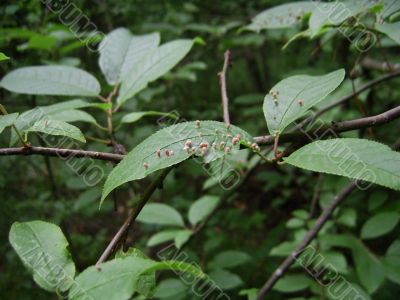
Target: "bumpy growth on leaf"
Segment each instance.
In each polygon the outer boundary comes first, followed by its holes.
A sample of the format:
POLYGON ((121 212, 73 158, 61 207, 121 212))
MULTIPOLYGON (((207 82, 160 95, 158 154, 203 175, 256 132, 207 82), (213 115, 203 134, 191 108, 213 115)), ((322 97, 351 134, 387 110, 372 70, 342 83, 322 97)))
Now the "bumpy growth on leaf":
POLYGON ((285 28, 294 26, 299 24, 305 14, 311 12, 315 7, 315 3, 308 1, 303 1, 299 2, 296 2, 284 4, 268 9, 262 12, 256 16, 252 19, 252 23, 245 28, 258 32, 263 29, 268 29, 285 28))
POLYGON ((284 131, 287 126, 305 114, 310 108, 318 103, 339 86, 344 79, 345 71, 341 69, 322 76, 296 75, 285 79, 276 84, 264 98, 263 108, 269 131, 273 135, 278 135, 284 131))
POLYGON ((249 147, 252 143, 252 138, 246 131, 234 126, 227 126, 223 123, 214 121, 196 121, 177 124, 163 129, 157 132, 148 138, 132 150, 113 170, 108 177, 103 189, 102 200, 115 188, 129 181, 137 180, 143 178, 156 171, 179 163, 190 157, 199 157, 207 163, 239 149, 240 143, 249 147), (239 138, 240 141, 235 144, 231 141, 235 138, 239 138))

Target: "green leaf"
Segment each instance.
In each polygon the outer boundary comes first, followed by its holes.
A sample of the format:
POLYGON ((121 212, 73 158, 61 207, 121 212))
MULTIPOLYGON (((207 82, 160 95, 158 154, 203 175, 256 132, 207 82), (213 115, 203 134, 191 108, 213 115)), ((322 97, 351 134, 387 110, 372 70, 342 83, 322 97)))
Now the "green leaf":
POLYGON ((109 175, 104 186, 102 196, 102 202, 110 192, 117 187, 129 181, 141 179, 158 170, 163 169, 181 162, 192 156, 202 158, 208 162, 225 156, 225 150, 227 146, 233 152, 239 150, 239 143, 233 146, 232 139, 228 135, 236 136, 241 135, 241 143, 251 144, 252 137, 240 128, 233 126, 228 129, 224 123, 212 121, 201 121, 199 128, 195 122, 187 122, 178 124, 162 129, 148 138, 137 146, 115 167, 109 175), (199 149, 200 143, 209 143, 208 151, 203 155, 199 149), (188 140, 192 141, 193 148, 186 150, 184 148, 185 144, 188 140), (173 155, 166 156, 167 149, 170 154, 173 150, 173 155), (211 148, 214 142, 217 146, 215 150, 211 148), (223 149, 220 148, 221 143, 225 143, 223 149), (159 158, 157 154, 157 150, 161 151, 159 158), (194 155, 190 149, 196 149, 194 155))
POLYGON ((250 261, 251 257, 246 253, 241 251, 232 250, 228 250, 217 254, 209 264, 210 269, 211 268, 231 268, 239 266, 244 264, 250 261))
POLYGON ((8 60, 11 58, 7 56, 4 54, 4 53, 0 52, 0 61, 8 60))
POLYGON ((369 9, 372 5, 371 3, 367 3, 363 1, 349 1, 337 1, 330 3, 318 2, 314 2, 315 8, 313 11, 309 21, 309 28, 311 31, 313 37, 318 34, 324 26, 331 25, 338 25, 340 24, 349 18, 369 9))
POLYGON ((50 135, 59 136, 65 136, 79 141, 84 143, 86 142, 85 138, 79 128, 62 121, 54 120, 41 120, 34 123, 32 127, 26 130, 26 132, 39 132, 50 135))
POLYGON ((394 23, 390 23, 376 24, 375 27, 376 29, 386 35, 391 39, 400 44, 400 22, 396 22, 394 23))
POLYGON ((324 259, 323 265, 326 266, 331 266, 336 271, 343 274, 347 274, 348 272, 348 268, 346 258, 342 253, 334 251, 328 251, 326 252, 322 252, 321 254, 324 259))
POLYGON ((243 296, 247 296, 247 300, 256 300, 259 290, 255 288, 251 288, 253 289, 249 289, 241 290, 239 293, 239 295, 243 296))
POLYGON ((223 290, 228 290, 233 289, 243 284, 243 282, 241 278, 237 275, 233 273, 226 270, 220 269, 215 269, 209 273, 209 277, 213 280, 216 286, 223 290))
POLYGON ((175 299, 188 291, 188 288, 181 280, 177 279, 169 278, 160 282, 156 288, 155 294, 155 298, 168 299, 172 298, 175 299))
POLYGON ((160 39, 159 33, 155 33, 138 36, 133 36, 126 28, 118 28, 109 33, 102 41, 99 46, 99 50, 100 54, 99 63, 101 69, 106 78, 107 82, 111 85, 118 83, 138 64, 140 64, 147 54, 153 51, 159 45, 160 39))
POLYGON ((382 0, 378 2, 381 3, 384 5, 383 9, 378 15, 380 19, 387 19, 385 18, 389 17, 396 12, 398 12, 400 9, 400 2, 397 0, 382 0))
POLYGON ((301 291, 307 288, 312 282, 312 280, 308 277, 305 275, 299 274, 297 275, 287 275, 280 279, 276 284, 273 289, 280 292, 291 293, 301 291))
POLYGON ((338 175, 374 183, 391 188, 396 190, 400 190, 400 153, 391 150, 388 146, 372 141, 364 139, 344 138, 337 138, 323 141, 316 141, 305 146, 296 151, 284 160, 286 162, 297 167, 318 172, 338 175))
POLYGON ((370 295, 375 292, 383 282, 385 277, 385 273, 381 262, 365 245, 358 240, 354 240, 352 247, 352 252, 354 263, 355 261, 356 272, 361 283, 370 295))
POLYGON ((299 24, 305 14, 310 12, 314 10, 315 6, 314 2, 304 1, 294 2, 275 6, 260 13, 253 18, 251 24, 246 27, 247 29, 258 32, 263 29, 273 29, 282 28, 293 27, 299 24))
POLYGON ((392 281, 398 284, 400 284, 400 240, 395 240, 388 249, 385 256, 384 257, 382 262, 385 270, 386 276, 392 281))
POLYGON ((292 213, 293 216, 299 219, 306 220, 308 220, 309 216, 309 212, 305 211, 307 210, 302 210, 298 209, 300 210, 294 210, 292 213))
POLYGON ((30 38, 26 46, 26 49, 30 49, 49 50, 53 50, 56 45, 57 41, 56 37, 37 34, 30 38))
POLYGON ((379 237, 388 233, 394 229, 400 220, 400 214, 396 212, 383 212, 375 215, 366 221, 363 226, 361 230, 361 239, 370 239, 374 238, 379 237))
POLYGON ((75 274, 75 267, 70 254, 67 249, 68 243, 59 227, 54 224, 41 221, 32 221, 23 223, 15 222, 12 226, 9 235, 9 239, 10 243, 26 267, 33 275, 35 282, 44 289, 51 292, 67 290, 72 285, 75 274))
POLYGON ((0 86, 12 92, 27 94, 46 95, 83 96, 90 96, 94 97, 100 94, 100 85, 95 77, 83 70, 67 66, 38 66, 36 67, 26 67, 17 69, 7 74, 0 82, 0 86))
POLYGON ((279 256, 281 257, 286 256, 291 254, 296 247, 297 245, 297 243, 293 242, 289 242, 285 241, 287 242, 282 242, 282 243, 276 246, 271 249, 269 255, 274 256, 279 256))
POLYGON ((182 217, 177 210, 165 204, 157 203, 148 203, 142 210, 136 220, 145 223, 163 225, 168 225, 173 226, 184 227, 184 223, 182 217))
POLYGON ((93 116, 84 111, 80 110, 73 109, 71 110, 66 110, 62 111, 49 115, 49 119, 54 120, 61 121, 69 123, 76 122, 85 122, 93 124, 98 125, 97 121, 95 120, 93 116))
POLYGON ((176 40, 162 45, 147 55, 137 64, 132 68, 123 80, 117 101, 120 105, 134 96, 151 82, 161 77, 176 65, 189 52, 193 45, 194 41, 192 40, 176 40))
POLYGON ((152 111, 147 111, 143 112, 134 112, 124 115, 124 116, 121 120, 121 124, 132 123, 136 122, 137 121, 146 116, 157 116, 168 117, 172 119, 177 119, 177 117, 175 114, 167 113, 152 111))
POLYGON ((193 233, 193 231, 191 230, 182 230, 178 232, 174 239, 175 246, 178 250, 179 249, 188 241, 190 237, 193 233))
MULTIPOLYGON (((103 103, 89 103, 79 99, 67 101, 51 105, 45 106, 40 106, 33 109, 25 112, 20 115, 16 121, 15 125, 20 132, 23 133, 38 121, 42 120, 51 119, 53 115, 62 114, 66 111, 73 111, 80 108, 93 107, 103 109, 103 103)), ((18 139, 17 135, 13 131, 12 133, 10 145, 15 144, 18 139)), ((73 119, 73 115, 68 118, 73 119)))
POLYGON ((303 227, 305 223, 304 220, 296 218, 293 218, 289 219, 286 223, 286 228, 296 228, 303 227))
POLYGON ((160 262, 156 262, 152 267, 147 270, 150 271, 154 271, 167 270, 186 273, 195 277, 202 279, 206 278, 206 275, 202 272, 203 271, 194 265, 180 261, 162 261, 160 262))
POLYGON ((389 193, 385 190, 375 190, 377 191, 373 191, 369 196, 368 203, 368 210, 371 211, 375 210, 380 207, 387 201, 389 193))
POLYGON ((107 300, 111 299, 116 300, 124 300, 129 299, 134 292, 138 290, 137 284, 141 274, 147 272, 150 268, 156 264, 153 260, 131 256, 124 258, 118 258, 101 264, 100 269, 98 269, 94 266, 89 267, 76 277, 75 282, 69 292, 69 299, 74 300, 86 299, 107 300))
POLYGON ((115 254, 115 258, 125 258, 129 256, 137 257, 139 258, 148 259, 148 256, 147 256, 140 250, 136 248, 131 247, 126 251, 120 250, 115 254))
POLYGON ((263 108, 269 131, 273 135, 280 134, 290 124, 304 115, 312 107, 324 99, 328 95, 338 87, 343 80, 345 75, 345 71, 341 69, 322 76, 296 75, 285 79, 276 84, 265 97, 263 108))
MULTIPOLYGON (((136 291, 142 295, 146 296, 147 298, 151 298, 154 293, 156 284, 156 277, 154 271, 145 271, 139 274, 136 282, 135 287, 136 291)), ((119 250, 115 255, 115 259, 122 258, 131 257, 149 260, 149 259, 143 252, 136 248, 130 247, 125 253, 123 250, 119 250)))
POLYGON ((163 231, 153 235, 148 241, 147 244, 148 247, 152 247, 171 240, 174 240, 177 235, 181 230, 166 230, 168 231, 163 231))
POLYGON ((357 218, 357 213, 355 209, 351 208, 345 208, 340 210, 340 214, 338 218, 337 219, 337 223, 350 227, 355 227, 357 218))
POLYGON ((13 114, 1 115, 0 116, 0 134, 2 133, 5 128, 13 125, 18 116, 18 113, 11 113, 13 114))
POLYGON ((188 217, 190 222, 193 226, 197 224, 206 218, 217 206, 220 200, 218 196, 213 196, 207 195, 202 197, 196 201, 192 204, 189 210, 188 217))

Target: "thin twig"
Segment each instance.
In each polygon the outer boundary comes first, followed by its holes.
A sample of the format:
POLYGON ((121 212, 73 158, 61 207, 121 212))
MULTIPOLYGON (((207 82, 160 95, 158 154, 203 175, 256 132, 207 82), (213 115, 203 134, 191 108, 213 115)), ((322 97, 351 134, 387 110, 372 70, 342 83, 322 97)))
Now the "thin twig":
POLYGON ((58 157, 63 158, 67 158, 71 157, 76 158, 89 158, 108 161, 117 162, 121 161, 124 157, 124 155, 115 154, 102 152, 91 151, 70 149, 41 147, 32 146, 30 147, 4 148, 0 148, 0 156, 13 155, 41 155, 58 157))
POLYGON ((400 70, 400 63, 392 64, 387 65, 389 64, 386 62, 382 62, 378 60, 376 60, 370 57, 365 57, 360 63, 362 67, 381 71, 386 72, 390 71, 391 70, 400 70))
POLYGON ((331 202, 323 211, 310 231, 308 231, 305 237, 302 241, 296 248, 283 262, 275 271, 259 291, 257 299, 260 300, 264 299, 265 295, 286 272, 295 261, 304 248, 315 238, 321 229, 329 219, 334 211, 346 198, 356 187, 356 183, 352 182, 343 189, 331 202))
POLYGON ((163 170, 157 178, 157 179, 150 184, 138 202, 136 207, 130 212, 127 218, 123 224, 119 229, 112 239, 103 253, 99 259, 96 264, 97 268, 102 263, 108 259, 115 249, 118 244, 129 230, 129 229, 139 214, 154 192, 156 188, 160 186, 167 175, 171 171, 173 167, 170 167, 163 170))
MULTIPOLYGON (((280 135, 279 140, 280 143, 292 142, 306 139, 310 136, 321 137, 321 136, 326 137, 342 132, 365 128, 384 124, 394 120, 400 117, 400 105, 394 108, 378 115, 357 119, 334 123, 330 126, 322 127, 314 131, 290 133, 280 135)), ((124 157, 124 155, 101 152, 69 149, 57 148, 52 148, 29 146, 31 147, 4 148, 0 148, 0 156, 13 155, 34 155, 34 154, 51 156, 66 157, 72 156, 75 158, 88 157, 101 160, 116 162, 121 161, 124 157)), ((255 142, 260 145, 273 145, 276 137, 268 135, 269 136, 259 136, 254 138, 255 142)))
POLYGON ((280 135, 276 135, 274 138, 274 149, 273 147, 274 156, 275 160, 278 160, 279 159, 278 154, 279 137, 279 136, 280 135))
MULTIPOLYGON (((396 119, 400 117, 400 106, 399 106, 380 114, 373 116, 351 120, 333 123, 331 126, 324 126, 319 128, 315 130, 310 130, 306 132, 295 132, 291 133, 281 134, 279 139, 280 143, 291 142, 309 139, 310 135, 312 137, 331 136, 341 132, 344 132, 359 129, 377 126, 387 123, 396 119)), ((264 136, 259 136, 254 138, 255 142, 260 145, 271 145, 275 143, 275 136, 268 135, 264 136)))
POLYGON ((367 83, 358 89, 355 93, 353 92, 350 94, 344 97, 333 103, 326 106, 320 110, 315 113, 312 117, 308 118, 298 125, 298 127, 304 126, 306 124, 311 120, 315 119, 315 118, 320 116, 331 109, 344 103, 363 92, 378 84, 397 77, 400 76, 400 70, 396 70, 395 72, 387 74, 371 81, 367 83))
POLYGON ((224 62, 223 69, 218 73, 220 85, 223 111, 224 122, 227 124, 231 124, 230 120, 229 111, 229 101, 227 93, 226 80, 226 74, 228 67, 229 67, 231 58, 230 59, 231 54, 230 50, 226 50, 224 54, 224 62))

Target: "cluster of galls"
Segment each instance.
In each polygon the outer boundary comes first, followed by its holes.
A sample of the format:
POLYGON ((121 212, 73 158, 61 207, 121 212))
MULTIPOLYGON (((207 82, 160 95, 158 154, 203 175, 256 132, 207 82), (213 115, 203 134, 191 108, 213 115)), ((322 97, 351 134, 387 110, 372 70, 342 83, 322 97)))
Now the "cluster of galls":
MULTIPOLYGON (((166 149, 164 152, 164 153, 166 157, 170 157, 174 155, 174 151, 169 149, 166 149)), ((160 158, 162 157, 162 151, 159 149, 157 149, 156 152, 157 157, 160 158)), ((146 170, 149 168, 149 164, 145 162, 143 165, 146 170)))
POLYGON ((256 152, 260 151, 260 148, 257 143, 252 143, 250 147, 255 151, 258 151, 256 152))
POLYGON ((272 90, 268 93, 271 95, 273 101, 276 106, 278 105, 278 101, 279 91, 272 90))
MULTIPOLYGON (((197 154, 201 156, 205 156, 208 153, 209 149, 213 149, 214 151, 219 150, 224 151, 224 153, 229 153, 233 150, 228 145, 227 147, 226 142, 222 141, 218 144, 214 142, 210 147, 209 142, 205 141, 199 144, 198 148, 196 148, 191 140, 187 140, 184 144, 183 149, 185 151, 189 154, 197 154)), ((227 138, 230 139, 233 145, 237 145, 240 141, 242 135, 238 134, 234 137, 230 134, 226 134, 227 138)), ((174 150, 165 149, 164 153, 166 157, 170 157, 174 155, 174 150)), ((260 151, 260 147, 254 142, 250 147, 255 151, 260 151)), ((159 148, 155 152, 158 158, 162 158, 162 152, 159 148)), ((200 128, 200 122, 198 119, 195 124, 196 129, 200 128)), ((145 162, 143 165, 146 170, 149 168, 149 164, 145 162)), ((228 130, 231 129, 231 125, 228 123, 227 128, 228 130)), ((218 134, 218 130, 216 128, 216 134, 218 134)), ((201 132, 199 136, 201 139, 201 132)))

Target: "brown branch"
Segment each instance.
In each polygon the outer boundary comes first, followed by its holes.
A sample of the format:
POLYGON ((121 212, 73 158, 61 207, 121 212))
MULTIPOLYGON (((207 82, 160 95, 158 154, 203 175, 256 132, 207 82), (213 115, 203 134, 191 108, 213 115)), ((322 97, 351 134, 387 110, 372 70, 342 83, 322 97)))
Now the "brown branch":
POLYGON ((327 222, 334 211, 356 187, 356 183, 352 182, 343 189, 331 202, 323 211, 317 220, 313 228, 308 232, 303 240, 296 248, 283 262, 275 271, 259 291, 257 299, 260 300, 264 299, 265 295, 286 272, 295 261, 299 255, 310 242, 316 237, 318 233, 324 225, 327 222))
MULTIPOLYGON (((339 122, 335 122, 330 126, 324 126, 314 130, 310 130, 305 132, 296 132, 284 134, 280 135, 279 140, 281 142, 290 142, 306 140, 311 136, 317 138, 323 136, 331 136, 341 132, 343 132, 370 127, 377 126, 387 123, 396 119, 400 117, 400 105, 394 108, 383 113, 373 116, 351 120, 339 122)), ((260 145, 272 145, 275 141, 275 137, 270 135, 265 136, 259 136, 254 138, 256 143, 260 145)))
POLYGON ((123 224, 114 236, 106 248, 97 262, 95 267, 99 267, 101 263, 107 260, 114 251, 119 243, 127 233, 139 214, 154 192, 156 188, 160 186, 167 175, 171 171, 173 167, 170 167, 163 170, 157 178, 157 179, 150 184, 145 191, 138 202, 136 207, 131 211, 123 224))
POLYGON ((78 158, 89 158, 108 161, 117 162, 121 161, 124 157, 124 155, 114 154, 101 152, 81 150, 69 149, 40 147, 33 146, 29 147, 7 148, 0 148, 0 156, 13 155, 41 155, 58 157, 63 158, 71 158, 69 157, 78 158))
MULTIPOLYGON (((289 133, 280 135, 279 138, 279 143, 292 142, 306 139, 312 135, 316 137, 321 136, 330 136, 337 133, 381 125, 400 117, 400 106, 399 106, 381 114, 369 117, 334 123, 330 126, 322 127, 314 131, 289 133)), ((89 158, 106 161, 119 162, 124 158, 124 155, 101 152, 81 150, 57 148, 53 148, 30 146, 32 147, 0 148, 0 156, 15 155, 41 155, 58 157, 63 158, 67 158, 71 157, 78 158, 89 158)), ((259 145, 273 145, 276 137, 268 135, 266 136, 259 136, 254 138, 259 145)))
POLYGON ((367 83, 360 88, 358 89, 354 92, 329 105, 326 106, 316 113, 312 118, 314 119, 314 118, 319 116, 333 108, 339 105, 344 103, 363 92, 378 84, 383 82, 397 77, 400 76, 400 70, 396 70, 395 72, 384 75, 378 78, 367 83))
POLYGON ((361 63, 360 63, 362 67, 372 69, 381 71, 386 72, 396 70, 400 70, 400 64, 398 63, 394 64, 390 64, 384 61, 383 62, 372 58, 367 56, 363 59, 362 59, 361 63))
POLYGON ((227 93, 226 80, 226 73, 228 68, 230 64, 230 58, 231 54, 230 50, 227 50, 224 54, 224 62, 223 69, 218 73, 221 91, 221 96, 223 109, 223 113, 224 121, 226 124, 230 124, 230 120, 229 111, 228 107, 229 101, 227 93))

